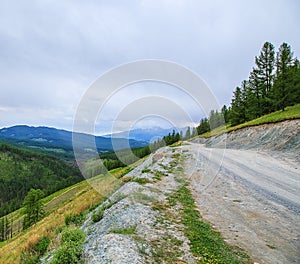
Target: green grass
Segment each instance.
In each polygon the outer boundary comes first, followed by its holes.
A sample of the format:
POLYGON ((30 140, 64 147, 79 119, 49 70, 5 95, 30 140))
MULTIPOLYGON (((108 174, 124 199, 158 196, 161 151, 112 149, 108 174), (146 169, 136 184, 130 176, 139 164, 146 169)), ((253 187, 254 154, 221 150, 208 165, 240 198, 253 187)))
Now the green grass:
POLYGON ((152 182, 147 178, 132 178, 131 181, 134 182, 138 183, 142 185, 152 182))
POLYGON ((136 227, 129 227, 131 228, 116 229, 112 229, 111 232, 112 233, 117 234, 130 235, 135 234, 136 227))
POLYGON ((160 181, 161 180, 163 176, 168 176, 168 174, 161 171, 156 170, 155 169, 153 178, 158 181, 160 181))
POLYGON ((229 132, 237 130, 243 128, 254 126, 271 123, 275 123, 287 120, 300 119, 300 104, 296 105, 287 107, 284 112, 280 110, 258 118, 233 127, 229 126, 228 125, 225 129, 225 126, 219 127, 211 131, 200 135, 200 137, 208 138, 209 137, 213 136, 217 136, 226 132, 229 132))
POLYGON ((186 186, 182 186, 174 194, 169 197, 169 202, 172 207, 179 202, 182 205, 183 209, 181 213, 182 222, 185 227, 185 235, 190 241, 190 245, 191 251, 195 257, 199 258, 198 263, 214 263, 219 264, 250 263, 249 257, 241 250, 237 248, 234 248, 225 243, 219 232, 213 230, 209 224, 202 220, 201 216, 197 210, 192 196, 189 190, 186 186))

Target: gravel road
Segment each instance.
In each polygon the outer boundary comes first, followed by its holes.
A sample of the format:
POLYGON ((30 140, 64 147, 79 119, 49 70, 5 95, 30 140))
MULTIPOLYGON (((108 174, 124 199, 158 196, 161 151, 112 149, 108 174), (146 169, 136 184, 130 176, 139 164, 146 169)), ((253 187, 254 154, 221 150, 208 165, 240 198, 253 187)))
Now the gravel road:
POLYGON ((202 216, 221 232, 225 239, 231 244, 237 245, 246 250, 253 259, 259 263, 300 263, 300 164, 295 161, 271 157, 268 153, 249 150, 238 150, 230 149, 224 150, 216 148, 207 148, 200 144, 190 143, 181 149, 189 154, 186 162, 186 172, 191 181, 192 191, 202 216))

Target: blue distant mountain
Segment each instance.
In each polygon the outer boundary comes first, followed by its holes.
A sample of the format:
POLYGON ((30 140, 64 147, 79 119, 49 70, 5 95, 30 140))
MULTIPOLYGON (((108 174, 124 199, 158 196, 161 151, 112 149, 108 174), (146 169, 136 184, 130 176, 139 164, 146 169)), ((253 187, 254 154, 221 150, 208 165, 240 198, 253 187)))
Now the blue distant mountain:
MULTIPOLYGON (((9 142, 18 145, 22 145, 27 147, 47 149, 63 149, 71 152, 73 148, 72 143, 72 132, 64 130, 54 128, 46 127, 35 127, 23 125, 16 126, 0 129, 0 140, 9 142)), ((126 148, 129 144, 131 148, 142 147, 148 145, 147 141, 131 139, 119 138, 113 138, 113 145, 112 143, 112 139, 110 138, 99 136, 94 137, 94 136, 87 134, 75 133, 80 139, 82 148, 86 147, 85 146, 85 142, 89 142, 95 138, 96 145, 99 152, 106 151, 110 151, 114 149, 119 149, 126 148)))

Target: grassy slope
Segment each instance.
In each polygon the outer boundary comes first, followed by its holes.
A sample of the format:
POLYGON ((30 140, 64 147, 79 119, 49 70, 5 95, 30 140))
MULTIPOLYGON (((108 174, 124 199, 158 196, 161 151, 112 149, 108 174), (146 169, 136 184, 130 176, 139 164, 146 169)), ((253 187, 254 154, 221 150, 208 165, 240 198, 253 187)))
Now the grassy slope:
POLYGON ((253 126, 262 125, 260 124, 275 123, 280 122, 285 120, 300 119, 300 104, 295 105, 287 107, 285 111, 277 111, 272 113, 244 123, 236 126, 231 127, 231 126, 217 128, 210 132, 205 133, 199 136, 206 138, 219 135, 223 133, 228 132, 234 131, 243 128, 253 126))
MULTIPOLYGON (((127 167, 113 170, 107 175, 100 175, 88 180, 83 181, 74 185, 59 191, 45 198, 44 199, 47 216, 35 225, 26 230, 9 240, 0 243, 0 263, 2 264, 19 263, 21 252, 31 243, 35 242, 44 235, 54 238, 57 231, 64 223, 66 215, 72 215, 77 214, 100 203, 112 192, 119 187, 122 181, 118 179, 119 177, 130 170, 144 160, 143 158, 137 162, 127 167)), ((13 217, 16 229, 18 221, 22 218, 21 214, 21 210, 18 210, 8 215, 9 220, 12 216, 13 217)))

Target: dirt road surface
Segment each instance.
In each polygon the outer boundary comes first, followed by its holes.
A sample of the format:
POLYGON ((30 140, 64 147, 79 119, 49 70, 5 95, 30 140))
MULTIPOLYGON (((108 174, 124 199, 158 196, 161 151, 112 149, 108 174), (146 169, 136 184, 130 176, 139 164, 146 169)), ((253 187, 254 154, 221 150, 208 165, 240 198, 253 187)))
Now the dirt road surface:
POLYGON ((181 148, 187 155, 185 165, 186 173, 191 181, 191 188, 198 207, 202 216, 212 224, 216 229, 220 231, 227 242, 245 249, 254 260, 259 263, 300 263, 300 165, 297 161, 275 158, 267 153, 250 150, 239 150, 229 149, 225 150, 216 148, 207 148, 200 144, 191 143, 181 148))

